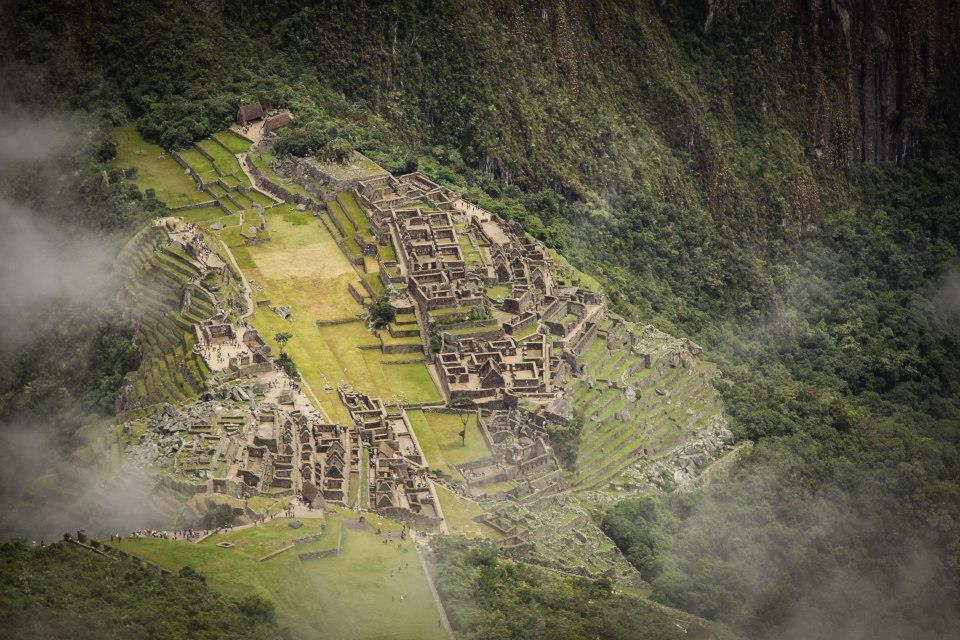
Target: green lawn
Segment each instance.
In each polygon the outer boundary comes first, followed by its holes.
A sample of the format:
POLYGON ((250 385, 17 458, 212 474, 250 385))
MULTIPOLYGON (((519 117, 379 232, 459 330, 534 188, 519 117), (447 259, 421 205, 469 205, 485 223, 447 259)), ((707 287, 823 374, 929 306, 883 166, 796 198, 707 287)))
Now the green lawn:
POLYGON ((208 194, 197 190, 194 181, 177 162, 158 146, 144 141, 133 124, 129 124, 116 130, 115 135, 118 143, 117 157, 113 164, 118 167, 125 168, 131 167, 137 169, 137 176, 134 181, 142 191, 152 187, 155 191, 157 198, 170 207, 179 207, 211 200, 208 194))
POLYGON ((498 298, 505 298, 511 294, 511 287, 507 285, 495 285, 486 289, 486 296, 492 300, 498 298))
POLYGON ((298 212, 290 205, 282 205, 269 209, 266 214, 272 242, 246 248, 230 227, 224 232, 242 270, 261 287, 255 294, 256 299, 269 299, 273 306, 290 305, 293 315, 292 320, 283 320, 268 308, 257 307, 252 321, 269 339, 282 330, 295 334, 287 349, 303 375, 333 419, 347 424, 349 418, 334 389, 343 380, 361 391, 385 398, 398 394, 407 402, 435 401, 442 397, 424 364, 384 365, 378 361, 382 355, 379 349, 363 350, 356 348, 362 345, 378 346, 379 342, 360 321, 346 324, 317 327, 314 321, 358 316, 363 308, 347 293, 347 284, 358 276, 321 223, 310 212, 298 212), (330 391, 324 391, 326 383, 334 388, 330 391))
POLYGON ((519 340, 528 337, 536 332, 540 327, 539 323, 534 322, 533 324, 526 328, 516 332, 512 335, 519 340))
POLYGON ((487 457, 491 454, 478 428, 475 415, 471 414, 466 427, 465 446, 458 433, 464 428, 460 415, 454 414, 436 413, 410 410, 408 416, 430 467, 444 472, 456 478, 462 477, 451 465, 469 462, 487 457))
MULTIPOLYGON (((123 541, 121 545, 125 550, 172 570, 188 565, 207 577, 211 586, 231 595, 258 594, 274 602, 280 624, 289 627, 295 639, 302 640, 324 637, 348 640, 376 638, 386 640, 445 639, 446 635, 437 623, 438 613, 411 542, 392 540, 387 544, 375 533, 343 527, 342 553, 335 557, 300 561, 297 548, 260 563, 243 549, 283 547, 291 538, 303 536, 307 526, 299 530, 288 529, 284 518, 265 525, 278 524, 263 532, 248 530, 216 535, 199 545, 153 539, 123 541), (220 549, 215 543, 227 541, 239 545, 233 549, 220 549)), ((341 510, 326 520, 331 540, 303 545, 302 552, 335 546, 334 533, 339 531, 339 518, 355 520, 355 514, 341 510)), ((398 525, 386 520, 380 523, 371 515, 371 524, 389 532, 398 529, 398 525)))
MULTIPOLYGON (((216 535, 202 542, 201 545, 214 546, 219 542, 227 541, 235 545, 233 552, 242 554, 257 559, 279 550, 291 544, 295 538, 300 538, 322 532, 324 528, 324 518, 304 518, 300 521, 304 524, 300 529, 294 529, 288 526, 292 520, 285 518, 277 518, 262 525, 221 535, 216 535)), ((290 499, 283 501, 288 503, 290 499)))

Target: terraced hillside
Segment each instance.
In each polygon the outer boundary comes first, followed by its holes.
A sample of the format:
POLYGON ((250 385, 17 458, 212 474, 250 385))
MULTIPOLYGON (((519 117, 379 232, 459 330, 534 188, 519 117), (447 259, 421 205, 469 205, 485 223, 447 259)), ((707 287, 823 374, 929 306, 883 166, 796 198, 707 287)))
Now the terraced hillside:
POLYGON ((575 490, 625 490, 644 483, 638 472, 652 460, 666 457, 705 434, 725 430, 721 401, 711 382, 718 374, 716 366, 698 359, 699 347, 689 341, 672 338, 650 326, 642 328, 607 319, 598 336, 582 354, 583 371, 572 391, 573 404, 585 419, 575 469, 570 479, 575 490))
POLYGON ((199 283, 200 271, 195 261, 182 251, 169 245, 163 230, 151 227, 143 231, 130 241, 118 261, 118 271, 124 275, 124 289, 120 293, 136 324, 135 339, 142 352, 141 367, 128 375, 124 400, 125 407, 132 408, 162 402, 182 402, 200 394, 210 373, 202 358, 192 352, 195 341, 193 326, 217 313, 217 303, 211 293, 199 283))

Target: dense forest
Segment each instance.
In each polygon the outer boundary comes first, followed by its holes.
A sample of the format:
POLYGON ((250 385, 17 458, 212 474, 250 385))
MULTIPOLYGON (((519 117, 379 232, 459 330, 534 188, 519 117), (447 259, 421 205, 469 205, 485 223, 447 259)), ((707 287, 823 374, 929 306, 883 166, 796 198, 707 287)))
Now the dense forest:
MULTIPOLYGON (((619 504, 603 515, 603 527, 651 583, 655 600, 731 624, 751 637, 829 637, 830 626, 887 637, 940 637, 957 618, 960 578, 960 164, 957 159, 960 13, 946 0, 858 3, 784 2, 546 2, 527 5, 478 0, 446 2, 216 3, 106 1, 10 4, 5 21, 11 32, 3 63, 25 81, 8 94, 23 108, 93 113, 97 132, 130 119, 152 140, 174 149, 229 123, 239 103, 254 99, 294 110, 297 122, 279 137, 284 151, 332 156, 355 147, 394 172, 418 169, 492 210, 512 218, 602 282, 619 313, 699 340, 725 372, 721 388, 736 437, 751 444, 727 478, 699 492, 659 494, 619 504), (823 611, 824 628, 802 627, 796 622, 809 610, 823 611)), ((131 366, 116 329, 73 322, 80 348, 77 383, 52 381, 92 407, 107 407, 118 375, 131 366)), ((87 225, 116 229, 157 206, 147 194, 124 193, 108 179, 64 185, 94 204, 81 209, 87 225)), ((0 416, 27 404, 44 362, 57 357, 20 346, 12 356, 20 368, 2 378, 0 416)), ((96 135, 77 178, 110 156, 109 141, 96 135)))

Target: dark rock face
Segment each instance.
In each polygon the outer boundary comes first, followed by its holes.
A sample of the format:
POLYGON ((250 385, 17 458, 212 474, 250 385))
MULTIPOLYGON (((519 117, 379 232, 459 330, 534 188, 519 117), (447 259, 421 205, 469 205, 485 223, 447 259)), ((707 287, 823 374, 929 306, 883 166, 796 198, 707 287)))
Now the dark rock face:
POLYGON ((805 87, 810 139, 822 161, 843 164, 901 163, 925 145, 919 134, 945 116, 937 93, 952 84, 946 78, 957 73, 955 68, 960 61, 960 4, 952 0, 795 0, 770 8, 769 3, 731 0, 708 0, 703 30, 708 33, 722 31, 731 22, 746 22, 758 30, 775 30, 778 50, 785 54, 784 64, 790 65, 797 86, 805 87))

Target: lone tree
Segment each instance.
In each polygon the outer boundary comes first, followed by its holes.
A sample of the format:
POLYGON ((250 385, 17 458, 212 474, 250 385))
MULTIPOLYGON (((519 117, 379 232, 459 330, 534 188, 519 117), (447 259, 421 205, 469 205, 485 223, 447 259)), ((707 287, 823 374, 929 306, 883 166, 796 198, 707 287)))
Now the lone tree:
POLYGON ((284 331, 286 332, 278 332, 274 337, 276 341, 279 344, 281 356, 285 354, 285 348, 287 343, 293 338, 293 333, 284 331))
POLYGON ((465 441, 466 431, 469 420, 470 414, 466 413, 461 413, 460 418, 463 427, 459 434, 461 438, 462 444, 465 448, 465 441))
POLYGON ((388 296, 384 295, 379 295, 372 303, 369 309, 369 316, 375 328, 381 328, 387 325, 396 318, 396 309, 391 304, 388 296))

